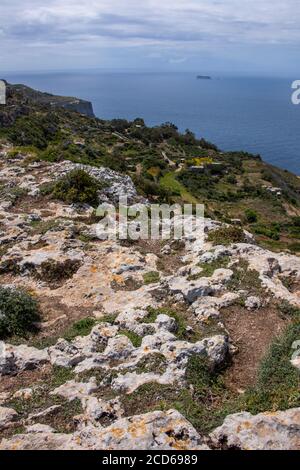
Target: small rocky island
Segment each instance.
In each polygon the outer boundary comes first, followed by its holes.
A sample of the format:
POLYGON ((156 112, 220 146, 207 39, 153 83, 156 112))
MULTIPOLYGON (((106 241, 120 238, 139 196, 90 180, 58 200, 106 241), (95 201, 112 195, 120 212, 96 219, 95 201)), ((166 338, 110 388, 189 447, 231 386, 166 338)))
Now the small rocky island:
POLYGON ((202 80, 211 80, 212 78, 211 76, 199 75, 197 75, 197 79, 202 80))

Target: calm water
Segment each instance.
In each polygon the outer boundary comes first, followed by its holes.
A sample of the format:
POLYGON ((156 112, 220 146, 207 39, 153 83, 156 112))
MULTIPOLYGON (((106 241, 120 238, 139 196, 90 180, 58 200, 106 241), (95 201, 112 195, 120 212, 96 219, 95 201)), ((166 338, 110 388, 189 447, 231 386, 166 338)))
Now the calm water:
POLYGON ((215 143, 224 150, 245 150, 255 153, 260 153, 264 159, 271 163, 293 171, 300 175, 300 134, 299 130, 300 118, 300 107, 291 104, 291 80, 278 79, 218 78, 209 81, 196 79, 196 74, 184 73, 166 74, 94 73, 85 74, 79 73, 60 74, 17 75, 7 74, 4 78, 13 83, 24 83, 35 88, 52 93, 79 97, 92 101, 96 115, 104 119, 119 118, 133 119, 141 116, 150 126, 169 121, 173 122, 183 131, 187 128, 215 143))

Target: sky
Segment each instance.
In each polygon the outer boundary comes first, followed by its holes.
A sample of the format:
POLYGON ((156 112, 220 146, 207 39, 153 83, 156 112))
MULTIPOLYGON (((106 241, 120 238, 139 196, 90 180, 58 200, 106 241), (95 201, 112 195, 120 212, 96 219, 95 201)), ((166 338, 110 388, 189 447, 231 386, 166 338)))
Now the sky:
POLYGON ((203 74, 284 76, 298 78, 300 59, 300 0, 46 0, 0 0, 0 62, 2 71, 74 70, 98 69, 144 71, 196 71, 203 74))

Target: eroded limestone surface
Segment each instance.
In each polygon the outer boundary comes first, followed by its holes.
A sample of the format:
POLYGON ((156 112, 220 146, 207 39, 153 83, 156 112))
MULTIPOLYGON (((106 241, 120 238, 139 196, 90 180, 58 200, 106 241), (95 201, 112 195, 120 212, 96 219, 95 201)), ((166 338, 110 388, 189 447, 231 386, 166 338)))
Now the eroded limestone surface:
MULTIPOLYGON (((65 174, 77 165, 69 162, 50 164, 38 162, 24 166, 22 157, 8 160, 0 170, 0 178, 7 190, 0 202, 0 245, 2 252, 0 264, 1 284, 24 288, 46 304, 40 326, 41 335, 56 337, 50 346, 38 347, 26 344, 15 345, 0 341, 0 377, 10 383, 17 383, 19 387, 6 390, 0 394, 0 431, 24 426, 24 432, 2 438, 0 449, 206 449, 210 446, 248 449, 299 449, 299 409, 255 416, 245 413, 228 416, 223 424, 206 439, 177 411, 173 410, 127 415, 120 398, 132 394, 147 384, 171 385, 180 390, 187 388, 186 373, 188 361, 192 356, 205 358, 213 370, 225 367, 236 348, 221 318, 222 309, 244 305, 250 315, 275 300, 300 307, 300 290, 287 288, 284 279, 292 275, 296 285, 300 278, 300 258, 284 253, 274 253, 257 246, 250 234, 245 234, 247 242, 215 247, 208 239, 208 234, 221 226, 220 222, 204 219, 205 238, 195 231, 183 239, 180 248, 171 242, 162 246, 146 246, 99 240, 92 216, 93 208, 48 201, 46 208, 40 193, 41 186, 65 174), (17 381, 23 374, 54 373, 58 367, 73 375, 46 390, 46 395, 57 402, 44 401, 38 409, 18 413, 11 407, 15 400, 34 401, 43 385, 36 386, 34 380, 28 387, 17 381), (95 324, 89 333, 69 340, 60 336, 64 326, 84 317, 94 317, 95 324), (65 418, 70 432, 62 432, 44 423, 47 417, 63 411, 66 406, 72 407, 65 418), (235 286, 238 272, 251 269, 261 285, 254 294, 252 285, 235 286), (16 186, 28 193, 24 203, 14 204, 9 189, 16 186), (53 280, 47 271, 49 264, 64 273, 62 278, 53 280), (172 313, 172 308, 184 314, 184 323, 172 313), (150 273, 155 273, 154 282, 145 282, 150 273), (170 274, 170 258, 175 266, 170 274)), ((141 201, 130 178, 102 168, 85 167, 91 175, 109 184, 98 199, 115 203, 118 196, 126 194, 134 202, 141 201)), ((299 356, 291 361, 299 369, 299 356)))

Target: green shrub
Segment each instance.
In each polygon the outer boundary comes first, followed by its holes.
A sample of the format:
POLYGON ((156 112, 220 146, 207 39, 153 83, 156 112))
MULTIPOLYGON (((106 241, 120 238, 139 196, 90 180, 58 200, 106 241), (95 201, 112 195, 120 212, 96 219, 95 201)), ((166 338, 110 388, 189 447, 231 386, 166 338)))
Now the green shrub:
POLYGON ((226 183, 227 183, 235 185, 237 184, 237 177, 236 179, 235 175, 228 175, 225 179, 226 183))
POLYGON ((254 210, 250 209, 246 209, 245 214, 246 219, 248 223, 253 223, 257 222, 258 218, 258 216, 256 212, 254 210))
POLYGON ((30 295, 23 291, 11 288, 0 287, 0 338, 15 335, 22 336, 30 331, 34 331, 34 323, 40 320, 39 312, 37 303, 30 295))
POLYGON ((208 237, 208 241, 212 241, 214 245, 228 245, 232 243, 242 243, 246 241, 244 232, 243 231, 240 227, 232 226, 228 226, 230 227, 222 227, 209 233, 208 237))
POLYGON ((19 146, 33 146, 39 149, 45 149, 50 141, 54 140, 58 134, 58 120, 54 113, 50 113, 47 115, 35 115, 20 117, 9 130, 8 135, 10 141, 19 146))
POLYGON ((254 227, 254 231, 256 234, 265 236, 271 239, 276 241, 280 240, 280 234, 277 228, 275 227, 271 228, 267 228, 263 226, 258 225, 254 227))
POLYGON ((75 169, 56 182, 51 191, 51 197, 55 199, 59 199, 68 203, 86 203, 95 206, 98 204, 98 192, 103 186, 96 180, 82 169, 75 169))

